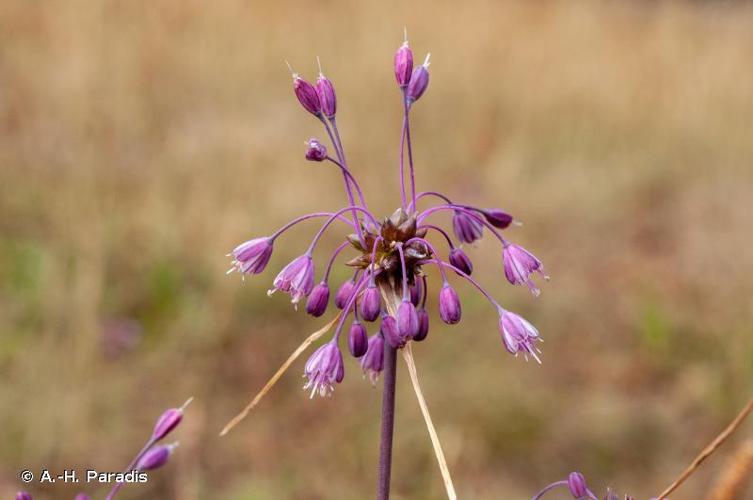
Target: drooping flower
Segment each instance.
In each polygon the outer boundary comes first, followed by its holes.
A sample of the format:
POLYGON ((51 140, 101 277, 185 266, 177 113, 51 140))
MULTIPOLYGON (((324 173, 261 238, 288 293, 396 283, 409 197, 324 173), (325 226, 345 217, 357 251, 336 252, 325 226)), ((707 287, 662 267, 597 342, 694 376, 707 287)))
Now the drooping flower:
POLYGON ((406 92, 406 96, 409 106, 419 99, 423 95, 429 84, 429 74, 428 69, 430 62, 430 54, 427 54, 424 63, 413 71, 406 92))
POLYGON ((471 275, 473 271, 473 266, 471 260, 461 248, 455 247, 450 251, 449 256, 449 260, 450 264, 466 274, 471 275))
POLYGON ((470 244, 482 238, 483 231, 483 224, 474 216, 464 211, 456 210, 455 209, 453 217, 453 230, 456 236, 461 242, 470 244))
POLYGON ((352 296, 355 290, 355 282, 352 278, 342 283, 335 296, 335 304, 338 309, 344 309, 352 296))
POLYGON ((505 310, 500 307, 499 312, 500 316, 499 323, 500 334, 507 350, 512 354, 517 355, 517 353, 522 351, 526 357, 529 354, 540 363, 538 356, 539 351, 534 344, 538 341, 541 341, 538 330, 526 320, 520 316, 514 313, 505 310))
POLYGON ((375 384, 379 374, 383 371, 384 365, 384 338, 378 333, 371 336, 368 340, 368 346, 365 355, 361 358, 360 363, 364 373, 364 375, 368 377, 372 384, 375 384))
POLYGON ((427 311, 422 307, 417 312, 418 317, 419 321, 419 328, 418 333, 414 336, 412 340, 419 342, 424 340, 428 336, 429 330, 429 315, 427 311))
POLYGON ((482 212, 487 221, 497 228, 502 229, 509 227, 513 220, 512 216, 506 212, 505 212, 500 209, 493 208, 484 210, 482 212))
POLYGON ((326 147, 316 138, 311 138, 306 142, 307 148, 305 155, 305 158, 310 161, 314 161, 319 162, 324 161, 328 156, 326 147))
POLYGON ((368 346, 368 336, 365 327, 357 320, 353 322, 349 331, 348 342, 349 351, 354 358, 359 358, 366 353, 368 346))
POLYGON ((290 263, 278 274, 273 283, 273 288, 267 293, 270 295, 278 290, 291 295, 291 302, 297 304, 304 297, 308 296, 312 291, 314 284, 314 277, 313 262, 310 255, 304 254, 295 259, 290 263))
POLYGON ((369 285, 364 292, 360 304, 360 311, 363 319, 370 322, 375 321, 379 316, 381 308, 381 300, 380 293, 377 287, 372 285, 369 285))
POLYGON ((397 314, 397 329, 401 339, 401 344, 402 344, 416 335, 419 330, 419 321, 415 305, 409 300, 403 300, 398 307, 397 314))
POLYGON ((401 88, 407 87, 411 77, 413 66, 413 55, 407 40, 398 48, 395 54, 394 65, 395 76, 398 84, 401 88))
POLYGON ((327 308, 329 297, 329 288, 326 282, 323 281, 316 285, 313 289, 308 297, 306 305, 306 312, 315 317, 319 317, 324 314, 327 308))
POLYGON ((567 483, 571 494, 574 498, 579 500, 587 497, 589 491, 587 487, 585 478, 582 473, 576 472, 571 472, 568 477, 567 483))
POLYGON ((316 85, 316 90, 319 100, 321 106, 321 110, 324 116, 331 119, 335 116, 337 107, 336 102, 336 96, 334 86, 331 81, 322 74, 320 70, 316 85))
POLYGON ((392 347, 396 349, 402 348, 405 344, 406 340, 400 333, 398 329, 397 321, 393 316, 387 315, 383 315, 380 327, 380 333, 388 344, 392 347))
POLYGON ((440 318, 447 324, 455 324, 459 322, 461 318, 461 304, 458 296, 455 290, 447 283, 445 283, 440 291, 439 300, 439 308, 440 318))
POLYGON ((544 273, 542 263, 532 254, 523 248, 515 244, 509 243, 503 248, 503 256, 505 276, 510 283, 516 285, 525 284, 535 296, 539 295, 540 291, 536 286, 531 278, 531 276, 535 271, 548 280, 548 276, 544 273))
POLYGON ((229 255, 233 257, 232 266, 231 271, 235 270, 240 273, 253 274, 259 274, 264 270, 268 263, 273 251, 273 245, 272 240, 268 237, 260 237, 242 243, 235 248, 229 255))
POLYGON ((138 461, 135 468, 138 470, 143 471, 153 470, 165 465, 176 447, 178 446, 178 443, 174 443, 169 445, 156 445, 149 449, 138 461))
POLYGON ((342 354, 335 341, 330 341, 317 349, 308 360, 305 366, 304 375, 308 380, 302 389, 307 390, 311 388, 311 397, 318 393, 321 397, 330 396, 334 389, 334 384, 342 381, 344 377, 344 367, 342 354))

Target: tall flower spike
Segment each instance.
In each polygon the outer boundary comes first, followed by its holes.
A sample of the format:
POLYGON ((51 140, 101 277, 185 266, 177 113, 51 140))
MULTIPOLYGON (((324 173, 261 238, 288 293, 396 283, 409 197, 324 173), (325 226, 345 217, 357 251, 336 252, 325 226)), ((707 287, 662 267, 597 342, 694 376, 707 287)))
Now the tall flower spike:
POLYGON ((464 211, 459 210, 455 210, 453 216, 453 230, 456 236, 461 242, 471 244, 480 239, 481 239, 483 232, 483 224, 474 216, 464 211))
POLYGON ((331 81, 323 75, 319 59, 317 56, 317 60, 319 67, 319 74, 316 85, 316 92, 321 106, 321 110, 324 116, 330 119, 334 118, 336 111, 336 96, 334 87, 331 81))
POLYGON ((327 157, 327 149, 318 139, 314 138, 310 138, 307 142, 306 140, 307 149, 305 154, 305 158, 310 161, 314 161, 319 162, 324 161, 327 157))
POLYGON ((383 371, 384 365, 384 338, 378 333, 371 336, 368 340, 368 345, 366 353, 361 359, 360 363, 365 376, 367 375, 373 386, 374 385, 379 375, 383 371))
POLYGON ((310 255, 306 254, 300 256, 287 265, 277 276, 273 283, 273 289, 268 291, 268 296, 278 290, 290 294, 292 303, 297 304, 304 297, 309 295, 313 288, 314 278, 313 262, 310 255))
POLYGON ((499 308, 500 319, 499 320, 499 327, 501 336, 507 350, 512 354, 517 355, 517 353, 522 351, 527 359, 529 353, 537 362, 541 362, 538 356, 539 350, 535 347, 535 342, 541 341, 538 330, 521 316, 503 309, 499 308))
POLYGON ((232 267, 228 273, 234 270, 240 273, 251 274, 259 274, 264 270, 268 263, 273 251, 273 244, 271 238, 267 237, 262 237, 247 241, 239 245, 228 255, 233 257, 232 267))
POLYGON ((319 317, 323 315, 327 308, 329 297, 329 286, 323 281, 316 285, 313 289, 307 300, 306 307, 306 312, 315 317, 319 317))
POLYGON ((409 106, 415 102, 423 95, 429 84, 429 74, 428 70, 429 64, 430 54, 427 54, 424 63, 413 71, 411 78, 406 91, 406 96, 409 106))
POLYGON ((413 53, 409 46, 406 33, 406 39, 396 52, 394 60, 394 67, 395 75, 398 85, 402 88, 407 87, 411 78, 413 67, 413 53))
POLYGON ((292 74, 294 90, 296 96, 303 107, 309 112, 317 117, 321 117, 321 104, 316 89, 312 84, 301 78, 298 74, 294 72, 290 64, 285 61, 292 74))
POLYGON ((342 381, 344 377, 344 367, 342 354, 339 349, 336 342, 333 340, 323 345, 312 354, 305 366, 304 377, 308 379, 303 388, 305 390, 311 389, 311 398, 318 393, 321 397, 330 396, 334 389, 334 384, 342 381))
POLYGON ((525 284, 535 296, 539 295, 540 291, 536 286, 530 276, 536 271, 547 280, 550 279, 544 272, 542 263, 532 254, 520 246, 513 244, 507 244, 503 250, 504 269, 507 280, 512 284, 516 285, 525 284))

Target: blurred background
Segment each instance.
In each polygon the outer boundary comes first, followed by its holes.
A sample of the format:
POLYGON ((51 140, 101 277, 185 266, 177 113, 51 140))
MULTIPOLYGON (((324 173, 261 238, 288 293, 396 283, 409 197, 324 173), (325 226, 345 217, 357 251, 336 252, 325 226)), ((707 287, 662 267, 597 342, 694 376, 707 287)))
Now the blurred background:
MULTIPOLYGON (((506 234, 541 257, 552 279, 538 299, 504 281, 499 248, 490 237, 468 251, 484 284, 508 307, 534 322, 545 338, 542 366, 506 354, 497 331, 497 316, 475 291, 458 282, 465 315, 460 325, 448 328, 435 317, 429 339, 414 349, 422 383, 461 498, 520 499, 578 469, 600 494, 609 486, 643 499, 660 492, 753 394, 753 166, 753 8, 744 2, 450 1, 395 2, 101 1, 32 2, 15 0, 0 3, 0 495, 7 499, 22 486, 17 475, 24 468, 120 470, 140 447, 161 411, 196 396, 176 436, 182 446, 166 468, 153 474, 148 484, 124 489, 123 499, 348 499, 373 497, 381 392, 363 380, 357 362, 346 359, 346 377, 331 399, 310 399, 301 389, 304 358, 299 359, 252 415, 224 439, 217 434, 305 337, 326 322, 293 310, 285 296, 265 296, 277 269, 302 252, 318 224, 302 225, 281 239, 266 274, 242 281, 237 274, 226 276, 228 251, 241 241, 269 233, 296 215, 343 206, 340 178, 334 169, 303 161, 304 140, 323 131, 295 100, 284 59, 309 80, 316 77, 316 55, 338 90, 340 124, 350 162, 376 212, 387 215, 399 204, 397 161, 401 109, 391 61, 406 25, 418 60, 432 51, 431 84, 412 114, 418 188, 441 190, 455 199, 508 210, 525 223, 506 234)), ((414 394, 400 363, 393 490, 395 499, 442 499, 443 486, 414 394)), ((673 498, 705 498, 735 449, 753 430, 749 422, 673 498)), ((69 498, 83 488, 33 484, 28 487, 38 499, 69 498)), ((333 288, 350 274, 340 265, 333 270, 333 288)), ((320 273, 334 234, 317 255, 320 273)))

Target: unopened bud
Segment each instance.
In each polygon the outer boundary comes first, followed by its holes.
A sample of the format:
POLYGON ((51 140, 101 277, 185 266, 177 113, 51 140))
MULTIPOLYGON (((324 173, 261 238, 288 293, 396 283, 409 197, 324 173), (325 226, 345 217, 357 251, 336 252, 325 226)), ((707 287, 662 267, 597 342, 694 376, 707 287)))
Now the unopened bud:
POLYGON ((16 493, 15 499, 18 500, 33 500, 31 494, 25 491, 20 491, 16 493))
POLYGON ((429 330, 429 317, 428 312, 422 308, 417 311, 419 322, 419 329, 417 334, 413 338, 413 340, 418 342, 422 341, 427 337, 429 330))
POLYGON ((439 296, 439 309, 441 320, 448 324, 455 324, 459 322, 461 318, 461 304, 457 294, 453 288, 447 283, 445 282, 439 296))
POLYGON ((182 420, 185 408, 190 404, 193 398, 189 398, 180 408, 174 408, 166 410, 158 419, 151 438, 156 441, 160 440, 167 436, 170 432, 178 426, 182 420))
POLYGON ((135 469, 141 471, 153 470, 161 467, 166 464, 173 451, 178 445, 178 443, 174 443, 169 445, 158 445, 151 448, 140 458, 136 465, 135 469))
POLYGON ((336 95, 332 82, 323 75, 321 71, 321 64, 320 66, 320 71, 318 79, 317 78, 316 89, 321 108, 321 112, 328 118, 333 118, 336 113, 336 95))
POLYGON ((314 161, 321 162, 327 158, 327 150, 325 146, 315 138, 312 138, 306 141, 307 149, 305 154, 305 158, 310 161, 314 161))
POLYGON ((407 87, 410 81, 413 67, 413 54, 406 40, 396 52, 394 60, 394 69, 397 82, 401 88, 407 87))
POLYGON ((379 316, 381 308, 381 301, 379 289, 376 286, 370 285, 364 292, 360 305, 360 312, 363 319, 370 322, 376 320, 379 316))
POLYGON ((307 299, 306 308, 307 313, 315 317, 321 317, 326 311, 330 294, 328 285, 323 281, 314 287, 311 293, 307 299))
POLYGON ((359 358, 366 353, 368 346, 368 336, 365 328, 359 321, 354 321, 351 326, 348 338, 348 345, 351 355, 356 358, 359 358))
POLYGON ((484 216, 488 222, 497 228, 502 229, 509 227, 513 220, 513 217, 509 214, 499 209, 493 208, 495 209, 488 209, 483 211, 484 216))
POLYGON ((430 54, 427 54, 425 61, 423 64, 414 70, 406 91, 406 96, 409 105, 415 102, 422 96, 429 84, 429 74, 428 70, 430 54))
POLYGON ((316 89, 312 84, 303 79, 296 73, 292 69, 288 63, 288 66, 291 71, 293 79, 294 91, 295 94, 302 106, 309 112, 317 116, 321 116, 321 106, 316 89))
POLYGON ((449 256, 449 260, 450 264, 467 275, 471 275, 473 268, 472 262, 465 252, 460 248, 453 248, 450 252, 449 256))

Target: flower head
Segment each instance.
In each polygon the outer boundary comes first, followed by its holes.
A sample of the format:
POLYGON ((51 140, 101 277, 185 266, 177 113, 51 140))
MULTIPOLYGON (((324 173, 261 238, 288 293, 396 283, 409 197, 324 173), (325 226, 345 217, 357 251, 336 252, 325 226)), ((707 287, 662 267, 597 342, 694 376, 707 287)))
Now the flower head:
POLYGON ((277 290, 290 294, 292 303, 297 304, 304 297, 309 295, 313 289, 314 277, 313 262, 310 255, 304 254, 291 262, 278 274, 273 283, 273 288, 267 293, 271 295, 277 290))
POLYGON ((264 270, 268 263, 273 251, 273 244, 271 238, 267 237, 261 237, 244 242, 237 246, 229 255, 233 257, 232 266, 231 271, 235 270, 240 273, 253 274, 259 274, 264 270))
POLYGON ((526 357, 529 353, 540 364, 540 360, 537 354, 541 352, 535 347, 535 342, 541 341, 538 330, 522 317, 516 314, 500 308, 499 313, 500 313, 499 326, 501 336, 507 350, 512 354, 517 355, 517 353, 522 351, 526 357))
POLYGON ((547 280, 548 276, 544 275, 542 263, 532 254, 520 246, 510 243, 505 246, 503 250, 504 269, 507 280, 512 284, 516 285, 525 284, 535 296, 539 295, 540 291, 536 286, 530 276, 536 271, 547 280))
POLYGON ((383 371, 384 365, 384 339, 381 334, 378 333, 371 336, 368 340, 368 346, 365 355, 361 358, 360 363, 364 373, 364 375, 368 377, 372 384, 375 384, 379 374, 383 371))
POLYGON ((308 380, 302 389, 307 390, 311 388, 311 398, 317 393, 321 396, 330 396, 334 389, 334 383, 340 383, 344 377, 344 367, 342 354, 335 341, 330 341, 319 348, 314 352, 305 365, 304 377, 308 380))

